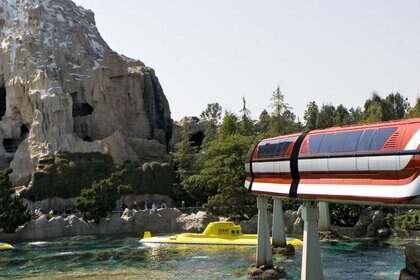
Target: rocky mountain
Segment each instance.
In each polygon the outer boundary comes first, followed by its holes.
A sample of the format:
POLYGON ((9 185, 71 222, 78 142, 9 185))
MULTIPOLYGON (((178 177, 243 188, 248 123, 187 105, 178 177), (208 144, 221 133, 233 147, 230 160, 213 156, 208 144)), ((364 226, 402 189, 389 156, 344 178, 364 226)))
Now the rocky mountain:
POLYGON ((11 178, 14 184, 27 184, 39 158, 59 151, 78 152, 100 152, 110 154, 116 163, 121 163, 127 160, 138 161, 165 160, 167 149, 172 133, 172 123, 168 102, 153 69, 141 62, 113 52, 101 36, 96 27, 93 12, 76 5, 70 0, 0 0, 0 167, 13 167, 11 178))

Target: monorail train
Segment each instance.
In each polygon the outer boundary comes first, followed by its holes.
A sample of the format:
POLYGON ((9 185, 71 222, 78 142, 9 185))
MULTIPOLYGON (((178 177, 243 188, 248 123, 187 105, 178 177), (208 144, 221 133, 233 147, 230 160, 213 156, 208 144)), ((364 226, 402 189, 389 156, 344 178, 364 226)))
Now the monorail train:
POLYGON ((373 124, 331 128, 276 137, 262 140, 251 149, 245 168, 247 175, 244 187, 253 193, 258 194, 305 200, 349 202, 364 204, 375 204, 420 205, 420 118, 373 124))

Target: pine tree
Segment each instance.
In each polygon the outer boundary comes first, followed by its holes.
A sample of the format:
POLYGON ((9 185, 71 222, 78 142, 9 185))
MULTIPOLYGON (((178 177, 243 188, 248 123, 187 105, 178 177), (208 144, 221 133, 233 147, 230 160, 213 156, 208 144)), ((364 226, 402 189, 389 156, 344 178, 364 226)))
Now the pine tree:
POLYGON ((9 233, 13 233, 19 226, 24 224, 29 221, 31 217, 26 208, 21 197, 16 195, 13 195, 14 193, 13 187, 9 179, 9 174, 13 171, 10 169, 6 169, 1 171, 0 172, 0 228, 2 228, 4 232, 9 233))
POLYGON ((251 113, 249 109, 247 108, 246 103, 245 97, 244 96, 242 100, 243 102, 243 106, 241 110, 240 111, 241 114, 239 123, 238 124, 238 132, 242 135, 247 135, 249 136, 254 134, 254 126, 250 116, 251 113))
POLYGON ((77 208, 81 213, 84 220, 88 221, 93 220, 97 223, 99 223, 101 218, 104 218, 113 211, 116 205, 116 201, 119 197, 119 192, 118 187, 113 184, 110 180, 106 179, 94 182, 92 187, 86 188, 82 190, 81 195, 77 202, 77 208))

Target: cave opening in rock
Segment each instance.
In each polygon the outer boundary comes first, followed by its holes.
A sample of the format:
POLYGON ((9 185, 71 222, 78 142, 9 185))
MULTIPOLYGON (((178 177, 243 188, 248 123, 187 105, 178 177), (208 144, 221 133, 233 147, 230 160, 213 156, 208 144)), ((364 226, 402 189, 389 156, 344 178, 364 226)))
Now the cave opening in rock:
POLYGON ((73 118, 80 116, 86 116, 92 114, 92 113, 94 109, 89 103, 74 103, 72 108, 72 112, 73 118))
POLYGON ((6 139, 3 139, 3 146, 6 152, 9 153, 15 153, 20 143, 21 142, 16 139, 8 138, 4 138, 6 139))
POLYGON ((203 132, 202 131, 198 131, 198 132, 191 135, 190 134, 189 140, 193 143, 190 145, 194 146, 198 146, 197 147, 201 146, 202 143, 205 136, 203 132))
POLYGON ((21 133, 20 134, 20 135, 22 139, 26 138, 26 137, 29 132, 29 131, 28 127, 24 124, 22 124, 20 128, 21 133))
POLYGON ((0 75, 0 120, 5 115, 6 111, 6 89, 3 75, 0 75))

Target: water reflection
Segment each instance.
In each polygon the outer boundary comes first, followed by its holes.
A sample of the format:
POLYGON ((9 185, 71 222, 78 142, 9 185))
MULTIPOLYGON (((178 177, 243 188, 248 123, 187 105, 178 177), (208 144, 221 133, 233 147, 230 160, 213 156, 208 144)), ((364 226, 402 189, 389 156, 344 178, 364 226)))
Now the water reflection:
MULTIPOLYGON (((138 238, 120 237, 90 237, 82 237, 66 238, 45 242, 31 242, 14 244, 17 250, 0 253, 0 279, 23 279, 27 278, 36 279, 102 279, 247 279, 246 271, 248 267, 254 263, 255 255, 255 248, 249 247, 221 247, 157 245, 150 247, 143 247, 138 242, 138 238)), ((407 241, 377 241, 364 239, 344 242, 335 241, 323 242, 321 246, 324 269, 325 279, 397 279, 399 272, 404 266, 404 258, 403 249, 407 241)), ((285 267, 288 274, 288 279, 300 279, 301 253, 301 248, 297 248, 295 256, 286 257, 280 256, 274 256, 274 263, 285 267)))

